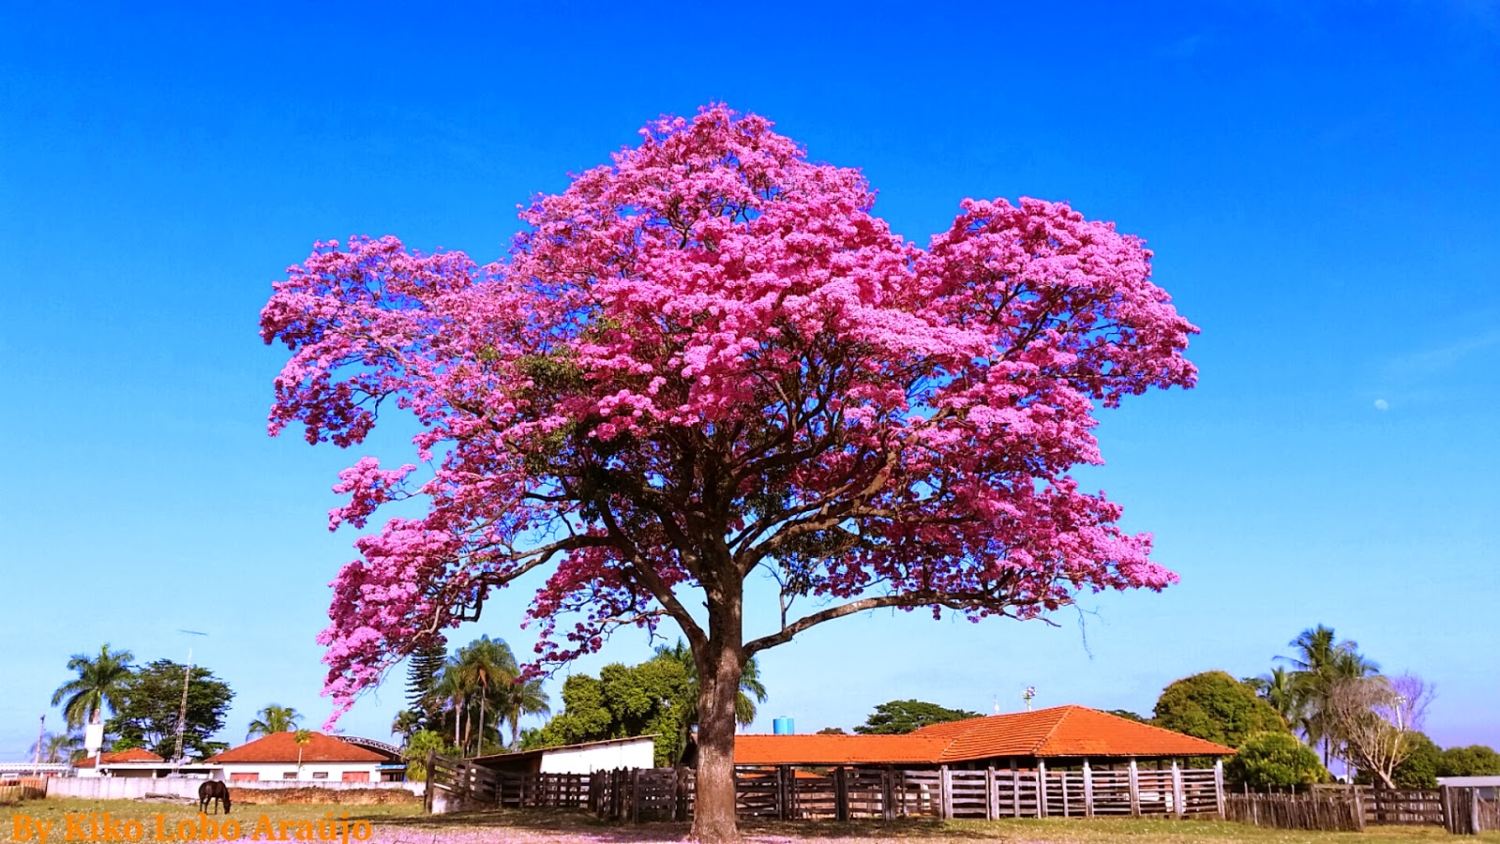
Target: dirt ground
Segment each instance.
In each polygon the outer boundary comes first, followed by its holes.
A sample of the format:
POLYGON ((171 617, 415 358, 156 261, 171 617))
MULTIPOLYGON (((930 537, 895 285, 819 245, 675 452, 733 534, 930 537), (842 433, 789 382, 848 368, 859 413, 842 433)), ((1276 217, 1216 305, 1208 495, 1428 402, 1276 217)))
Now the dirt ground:
MULTIPOLYGON (((207 816, 213 822, 236 821, 241 841, 323 841, 358 842, 357 833, 367 833, 371 844, 487 844, 491 842, 557 842, 561 844, 600 844, 683 841, 688 829, 682 824, 604 825, 585 815, 550 812, 483 812, 431 817, 422 815, 420 805, 237 805, 231 816, 207 816)), ((1011 842, 1015 844, 1098 844, 1121 841, 1149 844, 1179 844, 1203 841, 1230 844, 1389 844, 1453 839, 1437 827, 1379 828, 1360 833, 1315 833, 1260 829, 1222 822, 1109 819, 1088 820, 1046 820, 868 823, 745 823, 746 840, 755 844, 886 842, 1011 842)), ((142 841, 187 841, 179 832, 196 830, 196 806, 125 801, 35 800, 0 807, 0 844, 61 844, 80 841, 108 841, 100 834, 121 830, 124 822, 133 820, 142 832, 142 841), (52 830, 44 841, 39 835, 43 826, 52 830)), ((1469 840, 1500 844, 1500 832, 1469 840)))

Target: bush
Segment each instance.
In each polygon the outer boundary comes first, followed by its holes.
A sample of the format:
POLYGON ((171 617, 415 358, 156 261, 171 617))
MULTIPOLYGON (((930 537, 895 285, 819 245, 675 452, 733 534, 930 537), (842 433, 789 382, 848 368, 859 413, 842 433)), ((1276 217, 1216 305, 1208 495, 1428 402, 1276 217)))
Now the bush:
POLYGON ((1238 747, 1253 734, 1260 732, 1284 732, 1290 734, 1290 729, 1278 713, 1268 704, 1257 696, 1253 688, 1222 671, 1209 671, 1175 681, 1164 689, 1155 707, 1153 724, 1230 747, 1238 747))
POLYGON ((1258 732, 1249 736, 1226 767, 1226 772, 1235 783, 1255 788, 1286 787, 1307 785, 1327 781, 1329 776, 1315 752, 1291 734, 1283 732, 1258 732))

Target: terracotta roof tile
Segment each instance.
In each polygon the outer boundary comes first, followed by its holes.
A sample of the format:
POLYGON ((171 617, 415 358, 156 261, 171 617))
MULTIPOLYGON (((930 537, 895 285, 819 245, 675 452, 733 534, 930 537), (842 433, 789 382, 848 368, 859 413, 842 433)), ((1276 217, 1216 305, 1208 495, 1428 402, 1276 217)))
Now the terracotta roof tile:
POLYGON ((355 762, 386 762, 386 756, 318 732, 311 732, 308 743, 300 747, 296 743, 296 733, 291 731, 271 734, 237 747, 226 750, 204 761, 211 763, 296 763, 300 756, 302 763, 355 762))
POLYGON ((795 764, 817 765, 824 764, 871 764, 930 763, 948 742, 942 738, 905 735, 781 735, 748 734, 736 736, 734 758, 736 764, 754 765, 795 764))
POLYGON ((1063 706, 1034 711, 969 719, 932 725, 904 735, 743 735, 736 738, 735 760, 736 764, 794 764, 811 765, 854 764, 945 764, 1001 757, 1171 757, 1231 755, 1234 751, 1216 743, 1080 706, 1063 706))
MULTIPOLYGON (((129 762, 166 762, 161 756, 143 748, 133 748, 122 751, 101 753, 99 762, 104 765, 129 762)), ((74 767, 83 768, 90 768, 94 766, 94 757, 89 757, 74 764, 74 767)))

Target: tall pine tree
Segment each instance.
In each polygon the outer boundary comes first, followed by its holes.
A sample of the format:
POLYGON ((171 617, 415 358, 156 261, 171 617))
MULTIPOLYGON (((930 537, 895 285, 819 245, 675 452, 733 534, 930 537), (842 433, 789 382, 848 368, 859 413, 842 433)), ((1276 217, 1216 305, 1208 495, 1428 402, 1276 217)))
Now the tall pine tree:
POLYGON ((440 715, 440 703, 433 695, 433 691, 442 672, 447 658, 446 645, 442 639, 435 638, 414 651, 409 658, 406 691, 407 708, 421 715, 424 728, 433 729, 440 715))

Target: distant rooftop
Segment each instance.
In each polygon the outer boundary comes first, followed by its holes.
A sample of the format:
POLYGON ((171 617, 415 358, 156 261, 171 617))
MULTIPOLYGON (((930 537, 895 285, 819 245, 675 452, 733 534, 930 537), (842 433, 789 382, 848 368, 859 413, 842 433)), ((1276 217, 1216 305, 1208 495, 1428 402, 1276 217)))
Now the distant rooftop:
POLYGON ((1233 755, 1233 749, 1208 741, 1081 706, 1070 705, 1032 711, 974 718, 931 725, 904 735, 743 735, 736 737, 735 762, 739 764, 945 764, 996 758, 1160 758, 1233 755))

